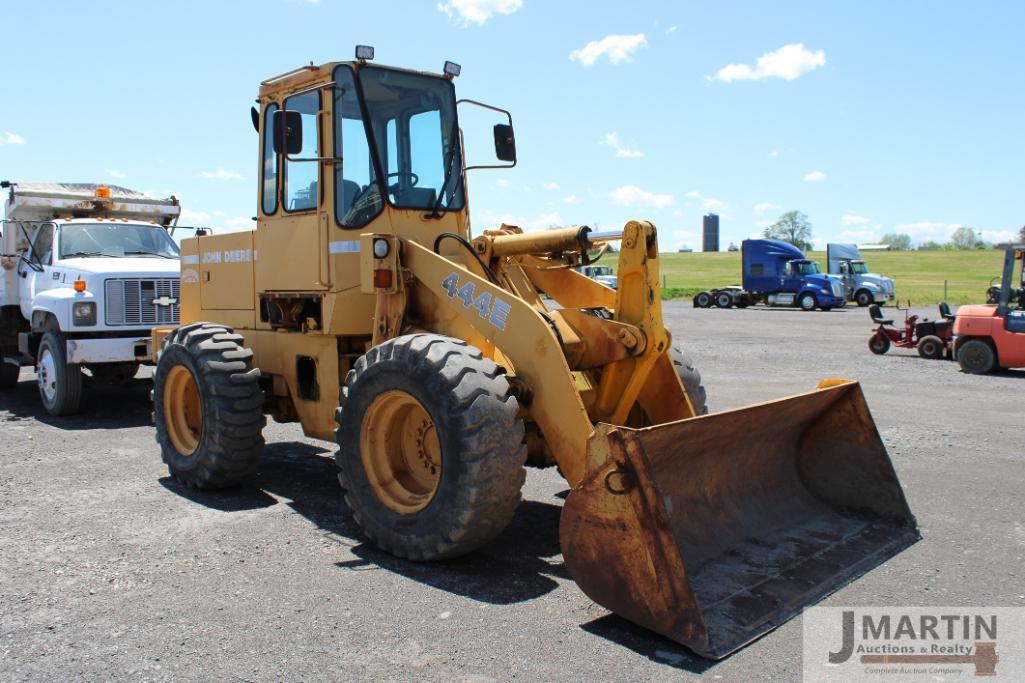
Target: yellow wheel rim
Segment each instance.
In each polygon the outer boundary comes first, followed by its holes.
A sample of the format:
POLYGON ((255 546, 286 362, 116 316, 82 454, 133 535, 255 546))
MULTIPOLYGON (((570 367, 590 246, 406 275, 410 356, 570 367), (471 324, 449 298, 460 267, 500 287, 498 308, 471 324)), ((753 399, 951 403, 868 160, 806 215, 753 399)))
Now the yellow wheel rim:
POLYGON ((166 380, 163 395, 163 403, 164 423, 167 428, 170 440, 177 451, 184 456, 192 456, 198 448, 202 430, 202 412, 198 386, 194 377, 188 368, 178 364, 170 370, 166 380))
POLYGON ((402 391, 392 390, 384 393, 375 398, 364 415, 360 437, 360 451, 363 467, 371 487, 381 502, 392 511, 402 514, 412 514, 425 508, 431 501, 439 485, 442 465, 440 444, 431 417, 416 398, 402 391))

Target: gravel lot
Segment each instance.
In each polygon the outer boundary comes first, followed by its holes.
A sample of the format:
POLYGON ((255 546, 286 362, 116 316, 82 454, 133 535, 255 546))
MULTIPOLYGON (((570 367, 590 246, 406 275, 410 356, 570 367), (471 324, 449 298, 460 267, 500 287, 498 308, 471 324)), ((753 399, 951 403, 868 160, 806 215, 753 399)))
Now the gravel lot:
MULTIPOLYGON (((557 540, 563 482, 554 470, 529 471, 524 501, 511 527, 492 546, 464 560, 424 565, 397 560, 364 543, 340 500, 330 444, 304 439, 296 425, 268 425, 264 464, 248 489, 213 496, 184 490, 168 478, 154 442, 146 380, 127 390, 89 390, 83 415, 59 420, 42 413, 32 373, 25 369, 19 387, 0 397, 0 680, 172 679, 177 680, 540 680, 800 680, 801 624, 798 618, 720 663, 708 662, 597 607, 580 592, 562 565, 557 540)), ((1025 605, 1025 513, 1021 507, 1025 466, 1016 393, 1025 387, 1025 371, 980 377, 963 375, 952 362, 920 360, 913 351, 894 350, 880 358, 867 351, 870 320, 861 308, 813 314, 780 309, 694 310, 688 304, 670 303, 665 314, 675 338, 690 350, 704 376, 712 410, 721 410, 811 389, 823 377, 860 378, 925 540, 827 600, 831 605, 1025 605)))

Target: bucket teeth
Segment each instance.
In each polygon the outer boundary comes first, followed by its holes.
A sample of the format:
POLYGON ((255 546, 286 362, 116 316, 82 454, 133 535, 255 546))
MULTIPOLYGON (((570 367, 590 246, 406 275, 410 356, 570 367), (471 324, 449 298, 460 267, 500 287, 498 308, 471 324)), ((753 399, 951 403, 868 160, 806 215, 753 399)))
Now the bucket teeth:
POLYGON ((720 658, 754 640, 919 540, 917 527, 857 382, 832 382, 815 391, 739 409, 638 429, 600 425, 589 443, 588 472, 570 494, 563 509, 560 532, 565 562, 573 578, 590 598, 626 618, 662 634, 707 657, 720 658))

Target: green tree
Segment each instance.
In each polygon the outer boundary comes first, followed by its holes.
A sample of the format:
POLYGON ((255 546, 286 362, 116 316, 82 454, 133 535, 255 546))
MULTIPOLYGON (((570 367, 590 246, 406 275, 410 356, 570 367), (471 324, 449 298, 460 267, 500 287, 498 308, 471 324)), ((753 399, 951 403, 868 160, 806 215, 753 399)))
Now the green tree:
POLYGON ((976 249, 980 241, 977 239, 975 230, 964 225, 953 232, 950 242, 955 249, 976 249))
POLYGON ((894 250, 910 250, 912 246, 911 236, 901 233, 889 233, 882 237, 881 242, 890 246, 894 250))
POLYGON ((766 238, 779 240, 787 242, 803 250, 809 250, 813 247, 811 243, 812 235, 812 226, 807 216, 800 211, 790 211, 781 215, 775 223, 765 228, 763 233, 766 238))
POLYGON ((1019 230, 1018 237, 1019 242, 1025 242, 1025 226, 1024 226, 1019 230))

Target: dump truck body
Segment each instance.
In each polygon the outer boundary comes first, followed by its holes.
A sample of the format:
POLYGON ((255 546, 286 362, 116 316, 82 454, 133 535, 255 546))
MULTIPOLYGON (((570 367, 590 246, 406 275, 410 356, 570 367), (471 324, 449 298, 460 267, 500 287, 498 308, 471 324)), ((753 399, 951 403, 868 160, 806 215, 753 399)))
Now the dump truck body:
MULTIPOLYGON (((307 435, 336 442, 342 496, 366 537, 394 554, 414 560, 442 559, 470 552, 497 537, 516 509, 525 466, 557 466, 571 487, 560 528, 568 568, 593 599, 708 656, 721 657, 894 553, 917 533, 856 382, 718 416, 708 416, 704 389, 691 361, 674 344, 661 316, 657 230, 644 220, 602 234, 581 226, 531 233, 506 224, 470 234, 453 78, 356 62, 306 67, 263 82, 255 118, 260 138, 261 208, 255 231, 184 240, 182 247, 182 326, 159 330, 153 395, 158 443, 171 474, 193 486, 215 488, 240 483, 259 461, 264 413, 279 421, 298 421, 307 435), (818 571, 795 570, 784 578, 802 589, 783 606, 742 611, 716 608, 715 581, 737 581, 756 591, 757 559, 769 554, 768 573, 781 574, 789 557, 818 571), (619 242, 616 290, 576 271, 611 242, 619 242), (634 586, 635 558, 597 556, 604 544, 661 558, 643 584, 634 586), (866 532, 864 500, 891 501, 875 534, 866 532), (824 574, 797 541, 834 555, 835 568, 824 574), (724 571, 737 551, 749 559, 742 577, 724 571), (762 431, 756 442, 735 428, 750 417, 762 431), (762 487, 745 484, 751 473, 770 477, 762 487), (861 553, 856 560, 840 551, 849 540, 861 553), (788 545, 777 552, 758 548, 786 538, 788 545), (434 149, 425 161, 411 150, 434 149), (705 490, 701 506, 688 503, 705 490)), ((495 156, 507 166, 516 163, 511 115, 494 127, 495 156)))

